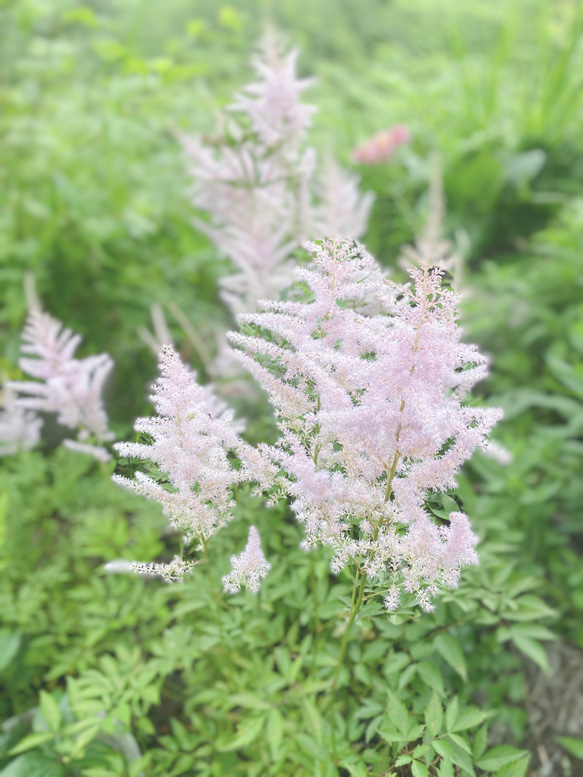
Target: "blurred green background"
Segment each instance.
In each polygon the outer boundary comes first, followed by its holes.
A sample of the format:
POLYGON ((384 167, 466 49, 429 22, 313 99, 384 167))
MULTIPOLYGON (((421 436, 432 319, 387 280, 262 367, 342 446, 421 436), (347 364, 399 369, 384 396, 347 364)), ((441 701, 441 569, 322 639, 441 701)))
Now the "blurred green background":
MULTIPOLYGON (((118 438, 128 439, 135 416, 149 412, 146 386, 156 373, 155 359, 137 333, 150 323, 150 304, 176 302, 213 350, 217 333, 233 325, 217 296, 217 278, 228 270, 209 242, 192 228, 186 171, 175 131, 210 132, 217 112, 252 75, 249 55, 266 22, 274 21, 300 49, 300 73, 318 78, 303 100, 318 106, 309 140, 321 156, 329 148, 349 167, 351 149, 380 129, 404 122, 414 139, 393 164, 359 170, 363 189, 375 190, 376 199, 365 244, 382 263, 391 266, 424 223, 433 154, 440 153, 447 204, 446 235, 464 256, 463 335, 492 356, 491 376, 480 389, 483 402, 503 405, 507 416, 496 435, 515 455, 506 469, 479 455, 463 472, 460 491, 483 542, 484 569, 467 575, 501 597, 510 572, 539 590, 544 626, 512 639, 498 604, 483 603, 494 615, 457 633, 467 658, 470 680, 456 690, 494 710, 499 742, 522 743, 535 754, 562 732, 583 741, 583 721, 538 741, 529 714, 529 671, 551 671, 540 642, 550 625, 562 645, 583 649, 583 132, 583 16, 577 0, 415 0, 290 0, 220 3, 209 0, 95 0, 84 5, 66 0, 0 0, 0 370, 14 378, 25 311, 22 287, 25 270, 33 273, 46 310, 84 337, 81 355, 108 351, 117 365, 105 399, 118 438)), ((44 450, 0 461, 0 712, 3 720, 24 714, 44 699, 44 715, 75 678, 85 683, 87 715, 103 709, 136 737, 149 758, 145 774, 329 774, 300 766, 253 766, 253 755, 217 754, 209 742, 238 723, 227 703, 203 691, 230 682, 214 659, 213 629, 206 621, 210 598, 195 581, 177 591, 99 572, 104 562, 122 556, 147 560, 173 550, 158 511, 113 487, 99 467, 63 450, 44 450), (97 668, 119 690, 128 676, 142 677, 121 701, 97 679, 97 668)), ((241 672, 262 672, 245 651, 271 656, 285 633, 297 648, 307 622, 293 636, 302 590, 267 595, 261 612, 249 601, 231 606, 239 619, 256 618, 257 632, 233 661, 241 672), (276 627, 268 625, 275 609, 282 618, 276 627)), ((322 596, 335 585, 323 563, 310 571, 295 553, 300 531, 288 517, 271 517, 250 499, 245 511, 260 525, 280 527, 267 546, 289 554, 290 575, 296 574, 309 594, 311 574, 322 596)), ((65 762, 51 750, 38 775, 83 774, 132 774, 127 755, 65 762)), ((176 320, 168 318, 183 354, 204 378, 204 368, 176 320)), ((0 767, 15 768, 6 754, 14 739, 0 738, 0 767)), ((229 527, 224 559, 245 532, 229 527)), ((561 756, 581 770, 573 746, 561 756)), ((443 623, 454 623, 455 617, 444 603, 443 623)))

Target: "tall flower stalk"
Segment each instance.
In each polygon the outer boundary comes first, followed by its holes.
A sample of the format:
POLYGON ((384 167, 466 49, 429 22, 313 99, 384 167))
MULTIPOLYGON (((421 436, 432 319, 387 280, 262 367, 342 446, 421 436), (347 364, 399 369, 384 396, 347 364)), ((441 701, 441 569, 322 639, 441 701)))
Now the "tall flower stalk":
POLYGON ((402 286, 386 281, 377 264, 361 247, 351 242, 328 241, 310 246, 313 266, 296 270, 296 277, 310 288, 310 301, 264 302, 260 311, 239 317, 248 331, 230 336, 231 342, 240 348, 240 359, 270 396, 281 432, 281 440, 266 453, 279 469, 278 492, 289 497, 298 518, 305 528, 304 548, 309 549, 320 543, 333 549, 332 569, 335 573, 354 563, 359 578, 351 615, 361 607, 366 580, 386 589, 385 606, 390 611, 397 607, 403 591, 414 595, 423 609, 432 610, 432 600, 441 585, 456 586, 462 566, 476 563, 476 538, 463 511, 453 511, 439 526, 425 505, 430 492, 443 492, 455 487, 455 473, 477 447, 486 445, 488 432, 501 415, 500 410, 471 407, 462 402, 474 383, 486 375, 485 360, 475 347, 461 343, 456 321, 458 296, 441 286, 442 270, 426 267, 411 270, 412 285, 402 286))
POLYGON ((304 144, 315 108, 300 101, 301 96, 312 80, 297 78, 297 50, 288 51, 273 30, 262 38, 253 64, 259 80, 248 85, 237 95, 214 140, 180 135, 192 180, 191 199, 200 216, 195 219, 195 226, 209 236, 222 255, 230 259, 236 271, 221 280, 221 295, 234 315, 255 310, 259 298, 278 298, 281 290, 292 280, 295 263, 293 253, 305 239, 327 236, 357 238, 364 233, 372 201, 372 194, 361 195, 358 190, 358 177, 342 172, 332 160, 327 163, 320 176, 315 176, 316 156, 313 149, 304 144))
MULTIPOLYGON (((120 455, 153 463, 164 477, 156 477, 137 470, 132 478, 117 474, 113 476, 114 482, 160 503, 172 527, 182 535, 186 547, 195 542, 195 550, 206 552, 208 539, 231 520, 234 506, 233 489, 238 483, 257 479, 260 455, 239 437, 233 424, 232 412, 223 410, 224 404, 216 401, 211 391, 199 385, 193 372, 184 365, 172 347, 167 345, 160 352, 160 376, 154 387, 152 399, 157 413, 155 417, 137 419, 134 430, 150 437, 152 443, 122 442, 114 445, 120 455)), ((170 582, 180 580, 193 569, 194 561, 178 557, 168 564, 134 563, 131 568, 138 573, 160 575, 170 582)))

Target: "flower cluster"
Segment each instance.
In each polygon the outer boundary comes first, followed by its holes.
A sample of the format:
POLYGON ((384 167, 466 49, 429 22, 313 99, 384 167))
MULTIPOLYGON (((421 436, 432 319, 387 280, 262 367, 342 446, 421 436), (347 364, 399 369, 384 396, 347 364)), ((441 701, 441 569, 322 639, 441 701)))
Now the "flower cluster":
POLYGON ((485 360, 474 346, 462 344, 456 322, 458 297, 441 285, 442 270, 426 267, 411 270, 412 286, 400 286, 387 282, 375 261, 357 243, 327 241, 311 245, 313 267, 296 270, 296 276, 312 290, 312 301, 263 302, 261 311, 239 317, 252 333, 231 334, 231 342, 239 348, 242 361, 270 396, 282 434, 278 444, 267 449, 272 462, 280 468, 279 487, 293 499, 293 507, 306 532, 304 545, 307 549, 319 542, 333 548, 332 569, 337 572, 350 562, 357 564, 363 574, 391 586, 387 607, 397 606, 400 588, 415 594, 422 607, 429 609, 440 584, 456 585, 461 566, 477 562, 474 547, 477 541, 464 512, 452 511, 447 521, 438 526, 425 504, 429 493, 455 488, 455 473, 478 446, 485 447, 489 430, 501 416, 500 410, 470 407, 461 403, 475 382, 486 375, 485 360))
POLYGON ((463 265, 463 257, 461 253, 453 251, 451 242, 443 237, 446 206, 440 159, 436 156, 433 161, 429 185, 427 217, 423 228, 415 239, 414 245, 404 247, 398 264, 407 271, 411 266, 424 267, 438 267, 451 274, 453 287, 456 291, 460 290, 463 265))
POLYGON ((2 405, 0 411, 0 456, 11 455, 34 448, 40 439, 43 422, 33 411, 25 409, 19 406, 15 392, 6 386, 2 392, 2 405))
POLYGON ((223 577, 223 586, 225 591, 233 594, 239 592, 243 584, 251 591, 256 593, 260 590, 261 579, 267 576, 271 566, 266 560, 262 552, 260 536, 256 528, 252 525, 249 530, 248 542, 242 554, 231 556, 231 572, 223 577))
MULTIPOLYGON (((151 436, 152 444, 122 442, 115 445, 120 455, 153 462, 165 478, 167 486, 158 480, 137 470, 133 479, 120 475, 114 475, 114 481, 160 503, 172 527, 182 533, 187 545, 196 539, 201 547, 221 527, 231 520, 233 507, 232 488, 237 483, 257 479, 257 471, 264 467, 259 453, 241 440, 233 427, 231 412, 223 412, 221 403, 217 404, 209 388, 198 385, 195 375, 182 362, 171 346, 165 346, 160 353, 161 376, 155 384, 153 398, 158 416, 136 420, 135 431, 151 436)), ((181 566, 175 560, 168 569, 163 565, 137 565, 136 571, 151 574, 161 574, 169 580, 181 575, 191 567, 181 566)))
POLYGON ((305 238, 325 236, 357 238, 363 234, 372 202, 372 195, 361 196, 358 191, 358 179, 341 171, 332 163, 326 166, 319 180, 314 177, 316 161, 314 150, 303 146, 314 108, 299 101, 310 80, 298 78, 296 71, 297 51, 287 52, 275 34, 271 31, 263 38, 254 65, 259 79, 238 93, 216 141, 180 135, 193 181, 191 196, 194 207, 210 219, 197 218, 194 222, 232 262, 238 272, 222 279, 222 297, 234 314, 256 310, 257 299, 278 297, 281 290, 291 282, 294 264, 292 254, 305 238))
POLYGON ((13 381, 8 384, 10 388, 24 395, 15 399, 15 404, 22 409, 57 414, 57 422, 77 431, 77 440, 65 440, 64 444, 71 449, 90 454, 101 460, 108 460, 109 454, 101 444, 114 438, 108 427, 108 422, 101 396, 102 389, 113 365, 111 358, 105 353, 80 359, 75 358, 75 353, 81 341, 81 336, 74 333, 48 314, 35 307, 31 310, 22 336, 23 344, 21 350, 26 356, 18 360, 22 372, 37 380, 31 381, 13 381), (99 445, 88 443, 93 437, 99 445))
POLYGON ((383 162, 391 161, 394 157, 399 147, 410 142, 411 138, 411 134, 408 128, 404 125, 396 125, 395 127, 388 129, 379 132, 367 141, 355 148, 353 152, 353 158, 355 162, 366 165, 376 165, 383 162))

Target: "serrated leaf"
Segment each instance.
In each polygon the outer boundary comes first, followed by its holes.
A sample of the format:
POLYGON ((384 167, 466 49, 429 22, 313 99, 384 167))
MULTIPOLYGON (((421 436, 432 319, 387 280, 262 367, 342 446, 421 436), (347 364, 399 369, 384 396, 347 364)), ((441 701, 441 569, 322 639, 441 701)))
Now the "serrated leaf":
POLYGON ((560 736, 555 738, 570 754, 583 761, 583 739, 566 736, 560 736))
POLYGON ((488 738, 488 726, 484 724, 476 733, 474 737, 472 751, 474 760, 478 760, 483 755, 487 748, 488 738))
POLYGON ((465 681, 467 681, 467 668, 464 655, 458 641, 448 632, 444 632, 436 637, 434 641, 434 645, 442 657, 460 676, 465 681))
POLYGON ((384 726, 381 728, 379 728, 378 733, 386 742, 391 744, 404 741, 404 734, 398 731, 394 727, 384 726))
POLYGON ((413 761, 411 769, 413 777, 429 777, 429 772, 427 766, 423 763, 419 761, 413 761))
POLYGON ((454 777, 453 764, 450 758, 444 757, 443 756, 439 766, 438 777, 454 777))
POLYGON ((496 774, 497 777, 525 777, 527 772, 530 760, 530 755, 526 754, 522 758, 507 765, 501 768, 496 774))
POLYGON ((239 727, 236 737, 227 745, 219 748, 219 752, 231 752, 245 747, 252 743, 259 735, 263 728, 265 720, 265 715, 245 722, 239 727))
POLYGON ((455 732, 469 729, 480 725, 486 717, 487 713, 474 707, 464 709, 461 713, 459 713, 455 722, 454 726, 449 729, 450 731, 455 732))
POLYGON ((446 731, 451 731, 453 728, 457 719, 459 708, 459 703, 457 697, 453 697, 447 706, 446 710, 445 719, 445 723, 446 731))
POLYGON ((413 759, 410 755, 408 755, 404 754, 404 755, 399 756, 396 760, 394 765, 398 767, 399 766, 405 765, 411 763, 413 759))
POLYGON ((545 674, 549 675, 549 669, 548 660, 545 648, 537 641, 530 637, 518 634, 512 634, 512 640, 518 649, 538 665, 545 674))
POLYGON ((409 714, 403 703, 392 693, 390 693, 387 705, 387 714, 390 720, 397 730, 405 734, 407 733, 409 725, 409 714))
POLYGON ((496 771, 508 764, 518 760, 525 755, 525 751, 519 750, 508 745, 500 745, 491 749, 475 763, 479 768, 488 771, 496 771))
POLYGON ((470 755, 472 754, 472 750, 470 744, 465 738, 458 734, 453 733, 449 733, 447 736, 453 743, 466 752, 470 755))
POLYGON ((433 747, 439 754, 450 759, 455 764, 461 767, 463 771, 474 777, 475 774, 470 756, 453 742, 443 739, 437 739, 432 742, 433 747))
POLYGON ((440 733, 443 722, 443 709, 438 697, 434 694, 426 708, 425 713, 425 720, 428 732, 432 738, 440 733))

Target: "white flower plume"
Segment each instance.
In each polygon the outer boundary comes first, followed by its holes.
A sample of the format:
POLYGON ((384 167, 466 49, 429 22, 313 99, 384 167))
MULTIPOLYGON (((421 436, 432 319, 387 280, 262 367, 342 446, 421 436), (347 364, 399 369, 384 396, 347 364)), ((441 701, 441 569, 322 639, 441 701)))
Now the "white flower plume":
POLYGON ((229 593, 237 593, 243 585, 256 594, 260 590, 261 579, 267 576, 271 566, 266 560, 262 551, 260 535, 255 527, 251 526, 249 530, 248 541, 242 554, 231 556, 231 572, 223 577, 223 586, 225 591, 229 593))
MULTIPOLYGON (((19 407, 37 411, 57 414, 57 422, 76 431, 79 442, 86 443, 92 436, 99 444, 114 439, 108 428, 108 421, 100 394, 113 364, 111 359, 106 353, 77 360, 75 353, 81 341, 81 336, 62 326, 61 322, 35 307, 30 313, 22 337, 22 353, 27 354, 18 361, 22 372, 37 380, 31 381, 11 381, 9 387, 22 394, 15 402, 19 407)), ((84 451, 103 459, 108 455, 105 448, 86 445, 84 451)))

